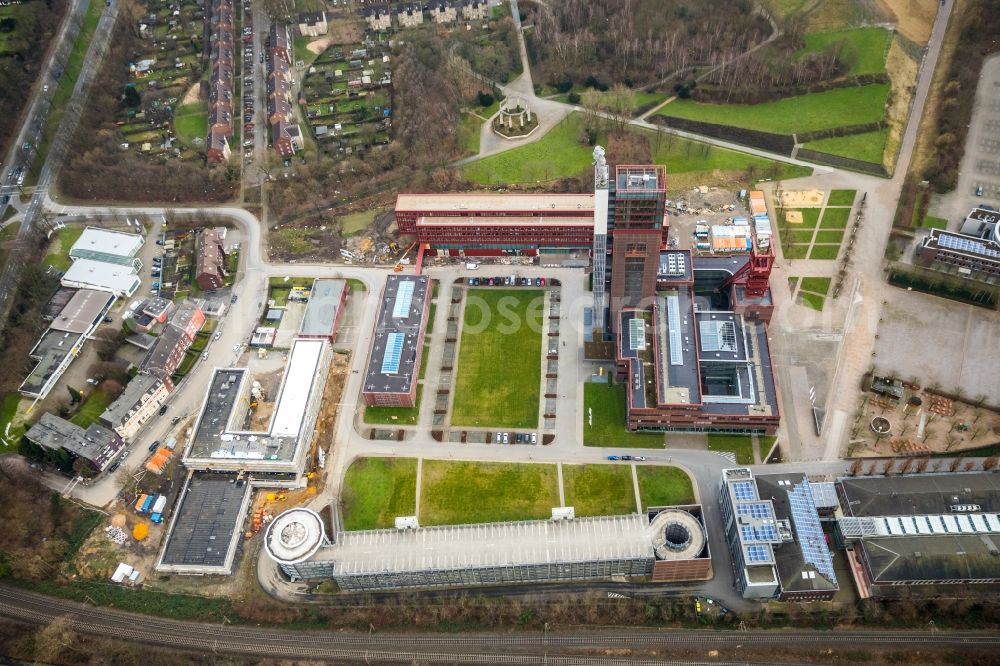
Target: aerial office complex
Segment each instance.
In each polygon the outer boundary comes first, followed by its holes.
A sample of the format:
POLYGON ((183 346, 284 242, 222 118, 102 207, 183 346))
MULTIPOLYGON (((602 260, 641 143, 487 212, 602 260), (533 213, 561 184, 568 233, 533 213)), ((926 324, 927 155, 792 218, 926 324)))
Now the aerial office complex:
POLYGON ((738 591, 745 598, 778 598, 785 601, 830 600, 839 589, 830 551, 826 543, 821 525, 813 487, 803 474, 754 476, 748 468, 724 469, 721 482, 720 499, 725 532, 734 564, 738 591))
MULTIPOLYGON (((596 334, 614 342, 617 379, 627 385, 627 427, 631 430, 704 431, 773 434, 781 422, 766 326, 774 306, 768 282, 774 259, 767 242, 753 243, 749 254, 694 256, 689 252, 669 249, 669 221, 665 210, 667 173, 661 165, 618 165, 612 175, 600 146, 595 151, 594 194, 399 194, 395 213, 400 232, 410 234, 430 252, 446 252, 452 256, 529 255, 589 251, 593 268, 593 320, 596 334)), ((378 404, 413 404, 405 401, 378 404)), ((368 404, 377 404, 365 393, 368 404)))
POLYGON ((985 208, 974 208, 966 217, 958 233, 940 229, 932 229, 916 249, 916 264, 949 273, 965 278, 993 284, 1000 281, 1000 213, 985 208))

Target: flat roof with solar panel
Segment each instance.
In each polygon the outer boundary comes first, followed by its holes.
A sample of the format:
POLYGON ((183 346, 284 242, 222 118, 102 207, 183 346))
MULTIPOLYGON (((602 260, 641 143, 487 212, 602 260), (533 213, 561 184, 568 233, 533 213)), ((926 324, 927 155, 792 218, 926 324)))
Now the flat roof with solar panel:
POLYGON ((424 316, 430 296, 429 289, 431 281, 425 276, 389 275, 380 303, 372 339, 372 345, 362 389, 368 393, 407 393, 417 378, 417 348, 425 323, 424 316))

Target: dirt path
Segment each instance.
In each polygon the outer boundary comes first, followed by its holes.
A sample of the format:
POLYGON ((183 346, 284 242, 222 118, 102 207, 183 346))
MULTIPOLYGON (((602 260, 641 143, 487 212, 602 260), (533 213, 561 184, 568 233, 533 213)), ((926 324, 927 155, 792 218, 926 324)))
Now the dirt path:
POLYGON ((199 101, 200 97, 200 82, 196 82, 187 91, 182 99, 181 106, 193 104, 199 101))

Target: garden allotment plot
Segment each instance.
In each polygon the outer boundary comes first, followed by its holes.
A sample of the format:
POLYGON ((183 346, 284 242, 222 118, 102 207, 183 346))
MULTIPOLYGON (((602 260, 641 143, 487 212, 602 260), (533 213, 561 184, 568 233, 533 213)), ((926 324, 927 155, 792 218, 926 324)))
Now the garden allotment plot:
POLYGON ((544 314, 544 291, 531 289, 469 289, 466 300, 451 419, 452 426, 527 428, 537 428, 540 396, 541 333, 544 314))

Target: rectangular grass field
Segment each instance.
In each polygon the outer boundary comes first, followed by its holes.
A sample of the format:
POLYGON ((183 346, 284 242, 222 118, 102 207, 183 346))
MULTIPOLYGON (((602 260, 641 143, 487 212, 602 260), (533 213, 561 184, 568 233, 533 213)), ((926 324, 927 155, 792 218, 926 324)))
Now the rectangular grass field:
POLYGON ((873 84, 862 86, 841 88, 750 105, 701 103, 685 99, 675 100, 657 111, 657 115, 680 118, 782 134, 800 133, 879 121, 883 118, 885 104, 890 88, 889 84, 873 84))
POLYGON ((451 421, 453 426, 487 426, 517 428, 537 428, 539 412, 544 291, 534 289, 471 289, 467 291, 451 421))
POLYGON ((564 493, 567 505, 574 507, 576 516, 597 516, 630 514, 636 512, 636 503, 630 465, 624 464, 608 464, 574 465, 564 464, 562 468, 564 493))
POLYGON ((357 459, 350 466, 345 475, 342 495, 344 529, 349 530, 363 530, 393 527, 395 518, 399 516, 411 516, 416 514, 416 458, 381 458, 371 457, 357 459))
POLYGON ((817 311, 822 311, 825 301, 825 297, 818 294, 808 292, 800 291, 797 296, 800 303, 808 307, 817 311))
POLYGON ((800 289, 806 291, 825 295, 827 294, 831 285, 832 279, 827 277, 802 277, 800 285, 800 289))
POLYGON ((828 49, 837 49, 841 55, 850 65, 847 74, 853 76, 885 72, 885 63, 893 33, 883 27, 863 27, 829 32, 808 33, 804 37, 805 46, 792 56, 797 60, 810 53, 818 53, 828 49))
POLYGON ((664 435, 660 433, 646 432, 631 432, 626 429, 626 393, 624 385, 587 382, 584 386, 584 409, 582 414, 585 446, 610 447, 664 448, 664 435), (587 423, 591 414, 593 424, 587 423))
POLYGON ((839 244, 826 245, 818 244, 814 244, 809 254, 809 259, 828 260, 835 260, 839 254, 840 246, 839 244))
POLYGON ((559 506, 558 479, 555 464, 484 463, 432 460, 425 459, 422 466, 419 517, 421 525, 443 525, 539 519, 549 519, 552 507, 559 506))
POLYGON ((828 208, 824 209, 822 220, 820 223, 820 229, 845 229, 848 225, 851 209, 846 207, 840 208, 828 208))
POLYGON ((695 498, 691 479, 688 474, 679 468, 670 466, 657 466, 641 465, 636 467, 637 478, 639 485, 641 502, 644 510, 651 506, 667 506, 693 503, 695 498))

